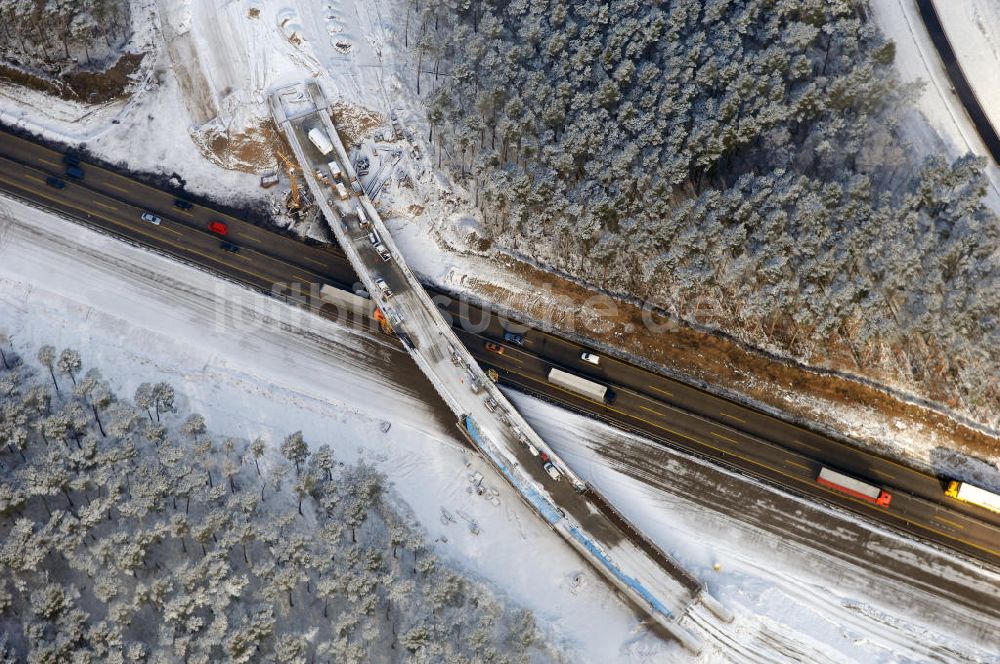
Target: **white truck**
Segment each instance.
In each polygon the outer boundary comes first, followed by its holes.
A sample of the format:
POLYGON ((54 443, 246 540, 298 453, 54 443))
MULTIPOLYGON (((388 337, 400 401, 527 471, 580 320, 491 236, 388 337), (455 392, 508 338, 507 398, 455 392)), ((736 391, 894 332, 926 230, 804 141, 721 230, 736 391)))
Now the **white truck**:
POLYGON ((362 205, 358 204, 356 207, 356 212, 358 219, 359 227, 363 229, 370 226, 366 213, 362 205))
POLYGON ((604 385, 585 379, 580 376, 552 368, 549 373, 548 378, 551 383, 582 395, 596 401, 602 401, 608 403, 612 403, 613 399, 613 393, 604 385))
POLYGON ((327 165, 331 175, 334 181, 342 180, 342 172, 339 166, 335 161, 330 161, 327 165))
POLYGON ((329 154, 334 149, 333 145, 327 136, 321 129, 315 127, 307 131, 307 137, 313 144, 324 156, 329 154))

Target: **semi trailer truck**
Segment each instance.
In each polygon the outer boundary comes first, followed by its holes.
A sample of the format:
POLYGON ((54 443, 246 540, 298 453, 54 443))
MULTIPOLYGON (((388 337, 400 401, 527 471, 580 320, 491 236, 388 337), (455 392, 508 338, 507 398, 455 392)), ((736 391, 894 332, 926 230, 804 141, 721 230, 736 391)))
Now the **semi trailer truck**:
POLYGON ((890 505, 892 498, 890 494, 876 486, 824 467, 820 472, 816 480, 819 484, 829 487, 846 494, 886 508, 890 505))
POLYGON ((994 512, 1000 513, 1000 495, 964 482, 956 481, 950 481, 944 495, 964 502, 972 504, 994 512))
POLYGON ((614 392, 604 385, 552 367, 549 372, 548 379, 551 383, 582 395, 594 400, 611 404, 614 400, 614 392))

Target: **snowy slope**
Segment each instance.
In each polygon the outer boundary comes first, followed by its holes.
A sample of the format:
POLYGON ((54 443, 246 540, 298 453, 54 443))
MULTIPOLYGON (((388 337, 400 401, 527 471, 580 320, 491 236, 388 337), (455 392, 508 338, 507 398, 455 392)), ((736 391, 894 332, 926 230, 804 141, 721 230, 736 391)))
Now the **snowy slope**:
MULTIPOLYGON (((895 66, 904 82, 923 82, 924 86, 916 102, 916 108, 921 117, 910 118, 905 124, 914 147, 921 154, 928 155, 945 153, 951 160, 970 152, 989 158, 986 173, 991 184, 985 201, 996 211, 1000 211, 1000 168, 993 162, 960 101, 951 88, 947 75, 921 19, 915 3, 910 0, 869 0, 873 18, 884 34, 896 44, 895 66)), ((983 98, 983 103, 988 106, 989 98, 983 98)), ((957 4, 952 0, 948 0, 945 4, 957 4)))
MULTIPOLYGON (((0 203, 8 218, 0 240, 0 328, 12 335, 14 347, 36 347, 42 343, 80 348, 85 362, 102 365, 117 389, 129 394, 141 381, 168 379, 191 409, 202 412, 219 435, 274 437, 300 427, 312 444, 330 443, 342 459, 375 461, 436 542, 436 550, 536 612, 583 663, 688 661, 686 653, 640 629, 636 615, 586 565, 532 515, 480 461, 460 446, 450 417, 445 417, 405 356, 381 338, 308 316, 204 274, 9 201, 0 203), (470 493, 469 473, 483 472, 500 505, 470 493), (364 440, 363 446, 347 448, 341 440, 364 440)), ((711 643, 699 661, 807 661, 811 662, 988 661, 998 645, 985 614, 948 608, 941 596, 900 585, 790 539, 692 501, 656 480, 718 482, 705 492, 738 496, 748 513, 779 498, 740 477, 708 474, 701 465, 676 455, 653 465, 646 450, 634 464, 625 452, 644 449, 645 442, 520 396, 518 404, 552 444, 666 548, 694 568, 738 615, 734 626, 723 628, 697 614, 688 619, 711 643)), ((904 541, 888 541, 893 556, 918 561, 974 592, 1000 587, 1000 578, 904 541)), ((817 511, 802 503, 793 524, 807 528, 817 511)), ((840 527, 849 535, 859 527, 846 520, 840 527)))
POLYGON ((1000 5, 994 0, 936 0, 933 4, 963 72, 969 82, 994 128, 1000 128, 1000 5))

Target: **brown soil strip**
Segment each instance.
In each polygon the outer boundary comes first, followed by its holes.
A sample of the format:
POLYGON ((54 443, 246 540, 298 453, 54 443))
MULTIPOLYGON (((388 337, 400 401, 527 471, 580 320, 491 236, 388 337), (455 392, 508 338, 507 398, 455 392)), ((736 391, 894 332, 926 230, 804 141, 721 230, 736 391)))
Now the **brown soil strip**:
POLYGON ((0 63, 0 81, 6 82, 26 87, 69 100, 98 104, 123 97, 130 82, 130 75, 136 71, 146 54, 127 53, 120 56, 116 63, 106 70, 95 72, 80 67, 55 77, 47 77, 27 72, 6 64, 0 63))
MULTIPOLYGON (((502 269, 526 281, 526 288, 513 290, 470 276, 462 285, 484 299, 523 315, 526 322, 549 324, 555 332, 584 338, 650 361, 689 382, 719 392, 723 396, 758 404, 825 433, 845 438, 850 425, 838 417, 837 408, 823 408, 823 403, 866 411, 874 417, 881 417, 885 425, 934 441, 934 447, 953 450, 969 456, 995 460, 1000 458, 1000 440, 941 412, 902 400, 885 391, 845 377, 819 373, 747 348, 731 340, 653 314, 652 318, 660 329, 650 330, 645 322, 651 315, 635 305, 611 298, 505 255, 496 260, 502 269), (526 297, 530 293, 545 293, 546 297, 526 297)), ((925 470, 929 463, 898 444, 852 432, 850 441, 925 470)))

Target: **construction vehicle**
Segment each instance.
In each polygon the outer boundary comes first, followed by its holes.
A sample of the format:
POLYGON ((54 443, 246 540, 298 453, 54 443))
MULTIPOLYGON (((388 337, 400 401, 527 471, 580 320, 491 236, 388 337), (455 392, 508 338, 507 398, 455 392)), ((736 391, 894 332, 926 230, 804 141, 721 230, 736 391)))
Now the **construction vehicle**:
POLYGON ((313 127, 307 133, 307 137, 318 150, 325 156, 332 152, 334 147, 325 133, 319 127, 313 127))
POLYGON ((301 204, 298 181, 296 174, 296 166, 292 163, 290 159, 280 152, 277 155, 284 165, 290 181, 291 191, 291 196, 286 205, 290 211, 300 209, 301 204))
POLYGON ((379 308, 375 308, 373 316, 379 323, 381 331, 385 334, 390 335, 394 334, 392 326, 383 312, 379 308))

